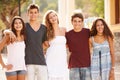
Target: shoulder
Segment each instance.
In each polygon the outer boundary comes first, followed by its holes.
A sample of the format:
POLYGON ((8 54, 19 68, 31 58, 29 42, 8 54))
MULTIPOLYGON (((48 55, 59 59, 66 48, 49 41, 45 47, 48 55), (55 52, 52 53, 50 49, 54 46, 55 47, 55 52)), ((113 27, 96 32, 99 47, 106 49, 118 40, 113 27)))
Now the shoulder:
POLYGON ((108 38, 108 42, 111 42, 109 43, 113 42, 113 40, 109 35, 108 38))
POLYGON ((73 33, 74 31, 72 30, 74 29, 70 30, 67 32, 66 33, 66 37, 69 36, 71 36, 73 33))
POLYGON ((41 26, 46 27, 44 24, 41 24, 41 26))
POLYGON ((72 30, 74 29, 70 30, 67 32, 65 32, 69 34, 75 32, 72 30))
POLYGON ((26 22, 25 25, 26 28, 29 28, 30 27, 30 23, 26 22))
POLYGON ((30 23, 26 22, 25 25, 28 26, 29 24, 30 23))
POLYGON ((40 26, 45 29, 47 29, 47 27, 43 24, 40 25, 40 26))
POLYGON ((94 36, 93 38, 93 36, 89 38, 89 42, 92 43, 93 41, 94 36))
POLYGON ((66 32, 66 28, 64 27, 60 27, 60 30, 66 32))
POLYGON ((84 33, 89 35, 90 37, 90 29, 86 28, 83 28, 83 31, 84 33))
POLYGON ((83 28, 83 30, 88 31, 89 31, 91 30, 87 28, 83 28))

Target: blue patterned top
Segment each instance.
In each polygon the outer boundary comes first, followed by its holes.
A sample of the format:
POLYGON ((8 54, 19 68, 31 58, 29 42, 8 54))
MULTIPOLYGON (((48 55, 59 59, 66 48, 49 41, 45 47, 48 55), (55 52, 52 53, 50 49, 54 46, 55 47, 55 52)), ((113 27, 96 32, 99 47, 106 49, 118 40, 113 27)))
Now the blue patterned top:
POLYGON ((108 41, 106 40, 102 43, 98 43, 94 41, 94 37, 92 37, 92 41, 93 45, 92 43, 93 47, 92 59, 91 64, 91 72, 92 80, 99 80, 97 79, 104 80, 109 80, 109 75, 111 67, 111 61, 110 50, 108 41))

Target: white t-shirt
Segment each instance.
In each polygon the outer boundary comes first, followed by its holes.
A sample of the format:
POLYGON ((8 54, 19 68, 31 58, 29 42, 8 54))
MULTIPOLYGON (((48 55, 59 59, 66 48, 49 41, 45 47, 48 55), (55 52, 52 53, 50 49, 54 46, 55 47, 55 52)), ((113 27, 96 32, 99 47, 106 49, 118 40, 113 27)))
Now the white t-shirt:
POLYGON ((7 59, 7 64, 12 64, 13 66, 13 68, 12 69, 7 71, 8 72, 10 72, 20 70, 26 70, 25 61, 25 45, 24 41, 20 41, 22 42, 16 42, 12 43, 7 46, 7 50, 8 54, 7 59))

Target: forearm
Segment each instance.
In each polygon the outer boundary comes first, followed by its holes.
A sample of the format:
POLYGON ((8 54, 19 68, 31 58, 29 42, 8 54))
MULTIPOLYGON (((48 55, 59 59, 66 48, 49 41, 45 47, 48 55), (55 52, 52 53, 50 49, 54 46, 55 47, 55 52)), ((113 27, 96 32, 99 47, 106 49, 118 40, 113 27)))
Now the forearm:
MULTIPOLYGON (((0 53, 1 51, 6 44, 7 36, 4 36, 0 42, 0 53)), ((4 62, 3 62, 1 54, 0 55, 0 63, 2 66, 3 68, 5 66, 4 62)))
POLYGON ((113 64, 110 66, 114 68, 115 66, 115 60, 114 47, 114 43, 113 39, 109 37, 108 39, 109 43, 110 50, 111 62, 113 64))
POLYGON ((5 45, 6 43, 6 37, 2 37, 4 38, 0 41, 0 53, 1 51, 5 45))
POLYGON ((3 62, 1 54, 0 55, 0 63, 2 66, 3 68, 5 66, 4 62, 3 62))
POLYGON ((111 59, 112 65, 111 65, 114 69, 115 65, 115 56, 113 51, 111 51, 111 59))

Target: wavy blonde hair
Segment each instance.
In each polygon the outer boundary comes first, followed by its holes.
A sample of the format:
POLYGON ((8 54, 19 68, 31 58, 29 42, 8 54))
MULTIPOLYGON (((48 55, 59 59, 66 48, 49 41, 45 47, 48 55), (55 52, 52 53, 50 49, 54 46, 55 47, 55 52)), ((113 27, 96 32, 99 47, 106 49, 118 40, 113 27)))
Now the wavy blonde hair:
MULTIPOLYGON (((57 13, 53 10, 48 10, 45 14, 43 22, 44 24, 47 28, 47 40, 50 40, 54 38, 54 36, 55 38, 54 29, 51 23, 50 24, 49 16, 51 13, 55 13, 57 17, 58 17, 57 13)), ((58 23, 59 25, 59 21, 58 19, 58 23)))

